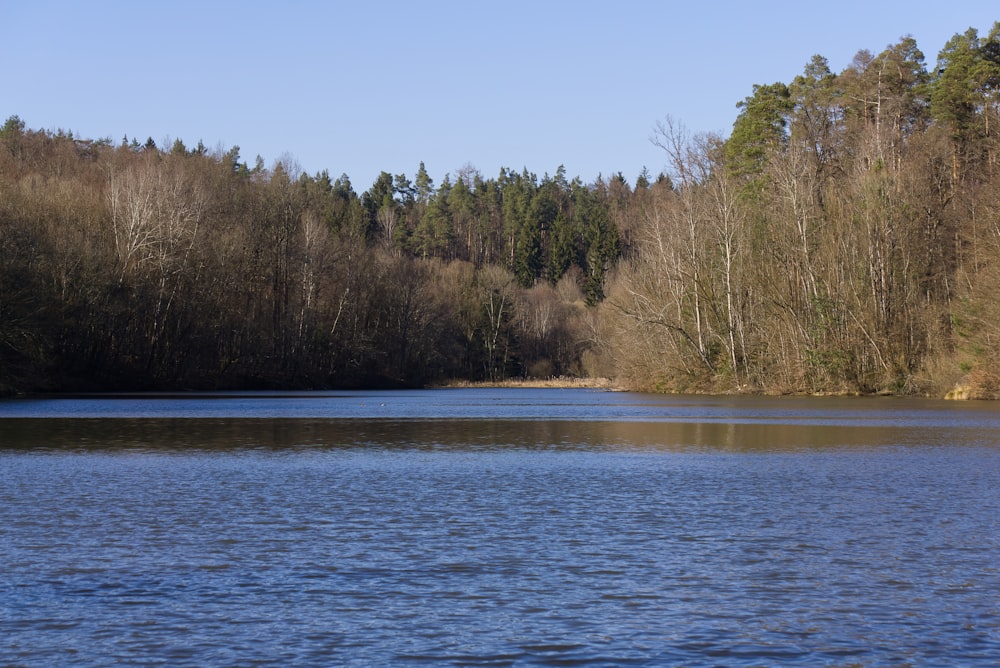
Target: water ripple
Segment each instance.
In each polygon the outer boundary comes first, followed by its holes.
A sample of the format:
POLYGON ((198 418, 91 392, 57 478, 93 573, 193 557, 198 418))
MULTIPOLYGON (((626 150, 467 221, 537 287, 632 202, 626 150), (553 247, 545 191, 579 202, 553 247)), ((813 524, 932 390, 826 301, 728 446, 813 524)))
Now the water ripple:
MULTIPOLYGON (((1000 449, 978 430, 925 431, 927 443, 905 427, 833 433, 756 427, 739 431, 738 437, 799 439, 780 447, 746 441, 728 445, 716 430, 677 448, 694 430, 618 429, 603 423, 499 425, 467 421, 431 438, 427 424, 395 436, 361 424, 280 426, 281 435, 313 439, 311 447, 249 448, 0 448, 0 545, 5 563, 0 584, 0 665, 469 665, 996 665, 1000 656, 1000 488, 1000 449), (363 447, 378 432, 391 440, 363 447)), ((239 443, 262 438, 250 428, 195 423, 167 430, 180 443, 235 434, 239 443)))

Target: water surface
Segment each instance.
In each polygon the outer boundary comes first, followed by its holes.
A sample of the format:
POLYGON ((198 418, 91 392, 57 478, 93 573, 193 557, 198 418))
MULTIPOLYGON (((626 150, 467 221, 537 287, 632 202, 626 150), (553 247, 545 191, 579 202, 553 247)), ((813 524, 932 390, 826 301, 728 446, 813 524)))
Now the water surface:
POLYGON ((435 390, 414 392, 92 396, 0 401, 0 665, 355 665, 423 663, 434 665, 995 665, 1000 658, 1000 437, 1000 414, 993 405, 886 399, 679 398, 579 390, 435 390))

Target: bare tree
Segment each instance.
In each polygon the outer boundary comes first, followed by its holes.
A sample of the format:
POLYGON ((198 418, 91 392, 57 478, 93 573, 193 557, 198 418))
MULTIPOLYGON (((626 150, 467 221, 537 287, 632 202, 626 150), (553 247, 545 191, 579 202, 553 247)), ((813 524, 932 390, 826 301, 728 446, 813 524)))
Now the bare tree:
POLYGON ((479 294, 479 299, 486 319, 486 328, 483 334, 483 341, 486 353, 486 373, 491 380, 501 379, 506 373, 506 368, 511 356, 510 325, 513 315, 517 286, 514 275, 504 268, 494 265, 481 267, 476 273, 476 282, 479 294))
POLYGON ((118 267, 118 285, 141 284, 151 289, 154 301, 147 313, 136 314, 142 319, 140 326, 145 333, 147 366, 152 367, 170 343, 163 336, 181 284, 186 280, 195 281, 197 276, 185 276, 191 267, 189 261, 198 238, 199 227, 205 214, 208 196, 202 181, 179 164, 179 159, 163 161, 157 156, 139 156, 138 162, 111 169, 108 175, 107 196, 118 267))

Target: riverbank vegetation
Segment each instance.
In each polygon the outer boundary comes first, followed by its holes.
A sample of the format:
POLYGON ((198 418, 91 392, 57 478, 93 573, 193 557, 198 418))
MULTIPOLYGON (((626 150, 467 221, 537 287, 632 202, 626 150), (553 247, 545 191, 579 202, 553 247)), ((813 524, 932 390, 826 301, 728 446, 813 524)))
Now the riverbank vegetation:
POLYGON ((557 167, 551 176, 507 169, 488 177, 469 165, 434 182, 421 163, 412 175, 384 173, 360 194, 346 175, 303 174, 291 159, 249 165, 236 147, 211 149, 176 141, 85 139, 64 131, 34 130, 12 115, 0 130, 0 387, 12 390, 412 386, 457 379, 476 381, 561 377, 610 377, 620 386, 663 391, 927 393, 939 395, 959 383, 970 397, 995 397, 1000 385, 1000 34, 999 23, 984 37, 972 28, 948 41, 931 70, 914 40, 906 37, 877 54, 864 50, 838 75, 817 55, 793 81, 752 86, 729 136, 692 135, 669 117, 657 125, 652 140, 663 149, 665 170, 628 183, 620 174, 586 183, 557 167))

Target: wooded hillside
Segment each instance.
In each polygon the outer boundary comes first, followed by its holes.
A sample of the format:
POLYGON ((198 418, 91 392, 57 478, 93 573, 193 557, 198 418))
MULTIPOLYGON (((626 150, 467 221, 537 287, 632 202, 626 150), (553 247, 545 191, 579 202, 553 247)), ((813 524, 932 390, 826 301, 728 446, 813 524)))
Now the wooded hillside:
POLYGON ((385 173, 359 195, 347 176, 306 175, 287 161, 250 167, 233 148, 83 139, 62 131, 34 130, 12 115, 0 131, 0 387, 12 390, 315 387, 418 385, 448 379, 608 375, 627 386, 668 391, 883 392, 941 394, 961 379, 975 396, 994 396, 1000 387, 997 340, 1000 317, 1000 22, 983 38, 972 28, 948 41, 930 72, 915 42, 907 37, 876 55, 864 50, 838 75, 817 55, 792 82, 753 86, 728 138, 690 134, 670 118, 658 124, 653 139, 664 151, 664 173, 629 184, 619 175, 586 184, 559 168, 549 177, 505 169, 491 178, 468 166, 435 182, 420 164, 413 177, 385 173))

